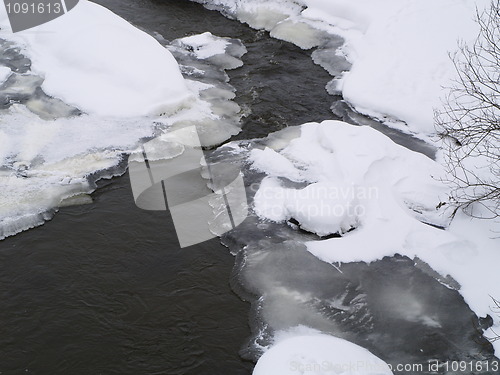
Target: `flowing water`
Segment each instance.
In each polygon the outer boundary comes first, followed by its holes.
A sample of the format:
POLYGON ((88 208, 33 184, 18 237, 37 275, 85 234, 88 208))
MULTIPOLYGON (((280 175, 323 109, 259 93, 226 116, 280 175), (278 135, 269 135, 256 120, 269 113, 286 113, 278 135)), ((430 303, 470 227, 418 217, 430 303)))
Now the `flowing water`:
MULTIPOLYGON (((139 210, 134 204, 128 178, 126 174, 122 177, 100 182, 92 205, 64 208, 45 225, 0 242, 0 374, 250 374, 259 352, 258 345, 266 345, 275 330, 303 324, 346 338, 366 347, 388 362, 425 362, 432 358, 486 359, 491 357, 491 348, 482 338, 477 324, 487 324, 487 319, 478 321, 455 289, 446 287, 423 265, 402 257, 387 258, 369 265, 363 263, 340 265, 342 273, 306 252, 302 241, 312 237, 284 225, 263 224, 254 216, 222 239, 234 255, 216 239, 185 249, 179 249, 169 213, 139 210), (275 284, 285 285, 287 293, 275 294, 268 288, 275 284), (290 295, 309 295, 304 304, 296 305, 290 295)), ((229 72, 230 84, 238 90, 236 100, 244 110, 243 131, 233 139, 263 137, 276 130, 310 121, 339 118, 331 110, 332 101, 337 100, 335 113, 340 117, 377 126, 401 143, 430 155, 432 150, 416 140, 357 116, 337 98, 328 95, 324 88, 331 78, 327 72, 313 63, 309 53, 188 1, 132 0, 98 0, 104 5, 131 22, 151 33, 157 32, 167 40, 209 31, 216 35, 240 39, 248 50, 242 67, 229 72)), ((260 182, 263 176, 243 165, 247 187, 260 182)), ((235 163, 234 157, 215 150, 210 157, 215 161, 225 159, 235 163)))

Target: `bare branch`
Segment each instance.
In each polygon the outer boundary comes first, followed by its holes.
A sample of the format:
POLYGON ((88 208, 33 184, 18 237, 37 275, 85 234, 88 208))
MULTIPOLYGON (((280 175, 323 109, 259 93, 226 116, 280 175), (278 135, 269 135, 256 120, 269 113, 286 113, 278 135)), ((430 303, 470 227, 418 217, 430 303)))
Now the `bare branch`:
POLYGON ((457 53, 450 55, 457 73, 457 79, 449 89, 442 110, 435 112, 437 134, 445 141, 444 154, 449 177, 446 181, 452 188, 451 202, 456 206, 455 212, 460 207, 473 216, 471 208, 475 205, 480 205, 487 209, 489 218, 500 217, 500 0, 493 0, 485 12, 476 11, 476 18, 480 31, 472 47, 461 41, 457 53))

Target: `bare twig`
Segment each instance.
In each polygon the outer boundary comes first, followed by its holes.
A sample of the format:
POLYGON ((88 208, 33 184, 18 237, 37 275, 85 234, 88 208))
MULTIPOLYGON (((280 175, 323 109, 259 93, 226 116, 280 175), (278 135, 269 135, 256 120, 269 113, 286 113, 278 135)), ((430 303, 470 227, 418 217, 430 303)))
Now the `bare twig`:
POLYGON ((498 218, 500 214, 500 0, 492 0, 490 7, 483 13, 477 12, 476 17, 480 32, 472 47, 460 41, 458 53, 451 55, 458 77, 452 86, 448 88, 449 93, 441 110, 435 113, 437 132, 445 142, 444 155, 449 178, 445 181, 452 186, 451 203, 455 205, 455 211, 460 207, 473 216, 472 206, 482 205, 487 211, 489 215, 480 214, 482 218, 498 218))

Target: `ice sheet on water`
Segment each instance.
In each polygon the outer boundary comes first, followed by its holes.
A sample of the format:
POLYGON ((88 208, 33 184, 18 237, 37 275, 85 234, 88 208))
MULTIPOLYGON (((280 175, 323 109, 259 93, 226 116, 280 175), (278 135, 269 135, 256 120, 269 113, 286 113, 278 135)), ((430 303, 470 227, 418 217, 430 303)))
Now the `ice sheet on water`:
MULTIPOLYGON (((465 267, 469 258, 473 264, 482 260, 473 258, 478 250, 448 232, 423 224, 421 220, 446 225, 446 217, 437 217, 433 201, 438 203, 442 186, 429 175, 441 168, 432 159, 399 146, 373 129, 335 122, 325 122, 321 124, 306 124, 298 128, 289 128, 260 140, 232 143, 214 151, 214 160, 237 163, 243 170, 253 213, 239 227, 224 236, 223 241, 238 258, 231 283, 237 292, 252 302, 251 324, 254 334, 243 353, 245 357, 256 359, 269 348, 279 344, 279 332, 292 329, 291 337, 301 334, 293 328, 301 325, 354 342, 367 348, 389 363, 425 363, 431 359, 453 357, 480 360, 491 359, 492 349, 477 328, 478 319, 464 301, 457 288, 478 306, 477 300, 486 301, 488 294, 480 291, 488 284, 486 275, 481 284, 469 281, 467 288, 446 275, 460 264, 465 267), (288 209, 302 189, 329 183, 340 187, 343 181, 365 181, 363 187, 378 186, 378 195, 362 197, 367 208, 366 216, 360 216, 360 225, 342 236, 326 240, 302 230, 273 222, 287 217, 288 209), (259 201, 272 209, 277 207, 278 218, 259 212, 259 201), (380 203, 380 211, 369 211, 370 201, 380 203), (269 188, 279 190, 279 197, 263 194, 269 188), (429 262, 440 274, 430 271, 425 262, 429 262), (446 252, 447 261, 438 258, 446 252), (418 213, 417 202, 424 209, 418 213), (392 255, 403 252, 409 256, 392 255)), ((315 222, 316 216, 304 221, 318 229, 333 222, 327 218, 315 222)), ((323 204, 310 199, 305 202, 319 207, 323 204)), ((478 314, 485 317, 487 312, 481 307, 478 314)), ((301 347, 295 345, 294 350, 300 354, 301 347)), ((462 272, 455 273, 459 277, 465 276, 462 272)), ((347 202, 353 196, 346 195, 347 202)))
POLYGON ((271 30, 270 35, 275 38, 287 41, 292 43, 303 49, 307 50, 322 45, 327 39, 327 34, 309 25, 309 23, 293 19, 288 19, 279 23, 271 30))
MULTIPOLYGON (((244 45, 239 40, 231 38, 215 36, 209 32, 204 33, 174 40, 169 47, 169 49, 180 63, 182 69, 182 65, 192 66, 201 65, 202 69, 193 72, 203 75, 209 73, 214 70, 212 66, 218 66, 221 73, 225 70, 235 69, 243 64, 241 58, 247 51, 244 45), (202 68, 207 66, 202 63, 209 64, 209 69, 202 68)), ((223 75, 228 82, 227 75, 223 75)), ((205 81, 209 81, 210 77, 208 77, 205 81)))
POLYGON ((0 94, 2 98, 5 106, 11 102, 20 102, 33 95, 43 82, 43 78, 33 74, 12 74, 2 85, 0 89, 0 94))
POLYGON ((272 30, 278 23, 284 20, 290 16, 284 12, 280 9, 274 9, 271 7, 258 7, 254 9, 239 9, 237 13, 237 18, 242 22, 246 23, 252 27, 258 29, 272 30))
POLYGON ((254 28, 262 28, 269 31, 275 27, 278 23, 294 15, 298 15, 303 8, 303 1, 299 0, 210 0, 193 0, 204 5, 209 9, 216 9, 222 12, 229 17, 237 19, 248 24, 254 28))
POLYGON ((151 120, 133 119, 117 121, 90 116, 82 116, 46 121, 37 116, 18 103, 0 113, 0 203, 0 239, 42 223, 47 217, 47 213, 59 206, 62 200, 75 195, 92 192, 94 187, 88 176, 100 171, 115 168, 123 158, 123 154, 134 149, 141 138, 151 136, 154 128, 151 120))
MULTIPOLYGON (((456 291, 443 286, 431 276, 414 266, 414 260, 402 257, 389 258, 371 263, 331 264, 323 262, 308 252, 304 242, 313 239, 310 235, 268 222, 263 222, 251 216, 238 228, 224 237, 224 241, 237 255, 237 265, 234 271, 233 287, 246 299, 252 301, 251 323, 254 334, 247 349, 242 352, 245 357, 255 359, 279 341, 280 330, 292 330, 290 337, 301 334, 293 329, 301 325, 354 342, 367 348, 392 364, 403 362, 413 363, 455 355, 461 358, 485 359, 491 352, 483 348, 485 357, 475 357, 481 350, 481 336, 470 320, 476 318, 456 291), (405 337, 420 337, 416 340, 406 340, 405 337), (420 353, 419 348, 434 348, 420 353), (386 329, 389 323, 393 329, 386 329)), ((245 173, 250 195, 263 176, 249 168, 245 173)), ((365 252, 370 253, 371 244, 367 241, 364 245, 365 252)), ((247 147, 243 147, 234 157, 238 159, 247 147)), ((329 249, 334 253, 336 245, 333 239, 329 249)), ((303 349, 297 345, 296 351, 303 349)))
MULTIPOLYGON (((368 347, 384 354, 383 359, 415 361, 413 346, 426 347, 423 341, 404 340, 396 333, 389 332, 380 320, 397 322, 398 332, 440 332, 448 339, 438 343, 433 354, 423 352, 422 358, 446 357, 451 351, 461 358, 491 358, 492 349, 471 321, 478 321, 463 300, 462 294, 479 317, 491 315, 489 294, 496 295, 499 283, 492 281, 496 260, 492 265, 484 259, 498 259, 498 239, 492 238, 494 223, 489 226, 460 214, 450 224, 448 215, 441 216, 436 204, 447 197, 447 187, 439 182, 440 165, 428 157, 397 145, 385 136, 370 128, 328 121, 319 124, 304 124, 298 136, 274 134, 263 140, 240 146, 239 152, 248 163, 245 171, 254 212, 267 220, 251 219, 234 233, 225 237, 226 243, 239 254, 236 280, 256 299, 254 303, 256 318, 250 352, 264 349, 273 342, 274 332, 301 324, 354 341, 369 332, 368 347), (355 183, 365 189, 376 188, 372 194, 357 195, 358 200, 366 209, 353 230, 340 237, 321 240, 302 231, 273 223, 289 219, 295 203, 320 208, 325 206, 326 199, 315 201, 318 193, 300 197, 301 191, 328 184, 341 188, 346 181, 355 183), (457 331, 458 325, 468 331, 467 337, 457 331), (488 349, 477 357, 480 345, 488 349), (406 257, 383 258, 403 253, 406 257), (425 223, 444 226, 445 231, 425 223), (464 350, 458 354, 454 353, 456 346, 464 350), (270 144, 278 145, 274 149, 264 148, 270 144), (479 335, 472 341, 469 335, 479 335), (367 265, 356 261, 372 262, 367 265)), ((314 210, 314 215, 301 217, 293 212, 303 228, 321 234, 321 229, 337 221, 341 216, 322 217, 314 210)), ((346 204, 353 197, 349 194, 344 196, 346 204)))
POLYGON ((177 40, 173 43, 183 46, 196 55, 198 59, 207 59, 216 55, 221 55, 225 54, 227 46, 229 45, 229 41, 223 38, 218 38, 209 32, 206 32, 201 34, 185 37, 177 40))
POLYGON ((48 96, 41 88, 44 80, 39 76, 27 72, 23 74, 13 73, 0 86, 0 108, 7 108, 14 103, 21 103, 25 104, 27 108, 45 120, 55 119, 61 117, 67 117, 81 113, 77 108, 70 106, 59 99, 48 96))
MULTIPOLYGON (((337 77, 328 82, 325 88, 329 94, 333 96, 337 95, 338 96, 342 95, 342 81, 341 77, 337 77)), ((331 110, 335 113, 334 109, 331 110)))
POLYGON ((229 83, 229 77, 225 70, 235 69, 243 64, 241 57, 247 52, 245 47, 240 40, 216 36, 210 33, 204 33, 174 40, 168 47, 179 63, 188 85, 197 95, 200 99, 197 104, 198 111, 204 113, 199 119, 185 118, 173 116, 174 120, 166 120, 173 131, 187 126, 196 125, 202 146, 211 147, 221 144, 240 131, 241 108, 233 100, 235 96, 235 89, 229 83))
POLYGON ((332 44, 317 49, 312 53, 312 57, 314 62, 322 67, 327 70, 329 74, 335 77, 339 76, 344 72, 350 70, 352 64, 347 61, 346 57, 342 55, 339 51, 339 47, 338 43, 329 42, 332 44))
POLYGON ((12 72, 21 73, 26 73, 29 69, 31 65, 31 61, 25 56, 21 52, 21 48, 17 44, 4 39, 0 37, 0 65, 10 68, 12 72))
MULTIPOLYGON (((123 173, 123 156, 133 151, 145 140, 157 136, 161 137, 149 142, 149 146, 155 145, 155 150, 149 150, 151 160, 164 158, 170 151, 162 147, 161 134, 196 124, 205 147, 210 147, 222 143, 239 131, 240 109, 232 100, 235 95, 225 70, 242 64, 240 58, 247 50, 238 40, 217 37, 210 34, 205 46, 210 49, 223 45, 223 49, 217 51, 218 55, 203 58, 191 52, 187 45, 176 44, 169 47, 180 57, 185 71, 197 72, 181 82, 190 96, 189 103, 181 98, 182 105, 177 107, 177 112, 163 112, 162 116, 117 118, 113 116, 102 116, 102 111, 98 109, 96 114, 87 114, 57 98, 47 95, 44 89, 50 72, 41 70, 36 74, 30 70, 30 61, 22 53, 33 53, 33 49, 25 46, 23 51, 15 42, 0 40, 0 49, 7 51, 0 61, 11 74, 0 86, 0 205, 0 239, 41 224, 52 216, 57 208, 65 205, 89 203, 92 199, 87 195, 95 189, 95 179, 123 173)), ((161 65, 161 70, 176 75, 179 71, 178 65, 161 65)), ((173 94, 164 92, 165 100, 173 102, 179 100, 173 94)), ((158 44, 151 48, 158 53, 170 53, 158 44)), ((103 74, 110 66, 106 64, 99 66, 96 61, 96 71, 102 70, 103 74)), ((51 82, 58 81, 57 72, 50 70, 51 82)), ((126 23, 130 33, 139 32, 126 23)), ((144 70, 150 74, 156 74, 154 66, 150 66, 153 71, 144 70)), ((142 96, 146 91, 138 89, 136 93, 142 96)), ((125 81, 132 77, 128 75, 120 78, 125 81)), ((87 8, 88 12, 93 13, 97 9, 87 8)), ((112 20, 116 16, 107 14, 112 20)), ((121 101, 119 96, 113 102, 121 101)), ((44 65, 37 64, 38 70, 44 65)), ((134 39, 126 41, 133 44, 134 39)))

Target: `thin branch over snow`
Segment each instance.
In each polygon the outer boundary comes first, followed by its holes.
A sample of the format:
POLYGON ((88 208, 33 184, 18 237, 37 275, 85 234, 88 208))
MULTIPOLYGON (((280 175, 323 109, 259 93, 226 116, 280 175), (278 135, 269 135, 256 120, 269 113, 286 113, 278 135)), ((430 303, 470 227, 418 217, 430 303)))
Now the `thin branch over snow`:
POLYGON ((456 205, 456 209, 461 208, 471 215, 486 218, 495 218, 500 216, 500 51, 500 0, 493 0, 489 8, 482 13, 478 11, 476 17, 480 30, 479 34, 472 46, 460 41, 458 52, 451 56, 459 77, 450 88, 442 110, 436 112, 436 127, 445 144, 444 151, 447 171, 450 176, 448 180, 452 187, 452 202, 456 205), (483 208, 480 214, 473 209, 479 205, 483 208))

